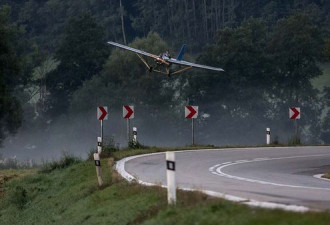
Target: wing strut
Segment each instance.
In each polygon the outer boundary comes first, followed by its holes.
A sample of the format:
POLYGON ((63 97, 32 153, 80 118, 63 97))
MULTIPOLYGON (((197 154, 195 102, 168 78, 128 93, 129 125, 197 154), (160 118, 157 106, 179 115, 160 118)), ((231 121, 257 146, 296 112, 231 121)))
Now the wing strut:
POLYGON ((140 59, 147 67, 150 71, 151 67, 146 61, 145 61, 143 57, 136 53, 136 54, 140 59))
POLYGON ((174 75, 175 74, 184 72, 189 70, 193 68, 194 67, 189 66, 191 67, 186 67, 180 70, 175 71, 170 74, 174 75))

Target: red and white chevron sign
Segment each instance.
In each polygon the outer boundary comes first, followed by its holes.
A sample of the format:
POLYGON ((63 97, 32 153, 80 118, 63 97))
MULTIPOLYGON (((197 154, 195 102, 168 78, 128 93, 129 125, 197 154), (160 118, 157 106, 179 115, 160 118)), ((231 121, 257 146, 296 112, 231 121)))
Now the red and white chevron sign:
POLYGON ((108 110, 107 106, 101 106, 97 107, 97 119, 100 120, 107 120, 108 118, 108 110))
POLYGON ((123 118, 128 119, 133 119, 134 117, 134 106, 125 105, 124 107, 123 105, 123 118))
POLYGON ((299 119, 301 118, 300 111, 300 107, 290 107, 289 110, 289 118, 292 119, 299 119))
POLYGON ((198 114, 198 106, 185 106, 185 118, 193 118, 193 119, 197 118, 198 114))

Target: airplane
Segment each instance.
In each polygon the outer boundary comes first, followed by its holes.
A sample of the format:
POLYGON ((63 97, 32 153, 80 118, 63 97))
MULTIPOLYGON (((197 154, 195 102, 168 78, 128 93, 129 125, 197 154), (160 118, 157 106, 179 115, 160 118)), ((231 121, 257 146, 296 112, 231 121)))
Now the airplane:
POLYGON ((140 59, 146 66, 148 68, 149 72, 156 72, 164 74, 168 76, 169 77, 172 75, 184 72, 193 68, 199 68, 208 70, 219 71, 225 71, 221 68, 214 67, 183 61, 182 59, 185 49, 185 44, 182 46, 180 51, 176 59, 171 57, 167 51, 159 55, 155 55, 147 52, 124 45, 114 42, 109 41, 108 44, 111 45, 127 50, 134 52, 135 52, 140 59), (142 55, 153 58, 155 63, 156 63, 155 66, 148 64, 146 60, 142 57, 142 55), (184 68, 178 69, 174 71, 172 65, 174 64, 178 64, 176 65, 184 66, 184 68))

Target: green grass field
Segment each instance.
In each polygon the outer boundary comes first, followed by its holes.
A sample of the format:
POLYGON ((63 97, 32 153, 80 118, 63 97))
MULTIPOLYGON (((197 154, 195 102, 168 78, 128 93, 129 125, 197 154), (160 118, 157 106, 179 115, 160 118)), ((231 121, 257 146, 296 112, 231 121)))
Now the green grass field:
MULTIPOLYGON (((142 224, 154 225, 169 224, 185 225, 190 224, 229 224, 233 225, 240 224, 252 225, 265 224, 288 224, 309 225, 314 224, 321 225, 329 224, 330 218, 330 213, 324 212, 295 213, 278 210, 269 210, 249 207, 236 203, 229 202, 221 199, 212 198, 198 192, 189 192, 177 191, 178 204, 174 207, 167 206, 166 190, 158 187, 145 187, 135 183, 129 183, 121 178, 116 172, 112 170, 113 160, 103 160, 102 161, 103 176, 105 183, 104 187, 98 188, 95 169, 93 161, 76 162, 67 168, 48 170, 41 172, 31 171, 32 174, 19 177, 5 181, 3 185, 4 193, 0 198, 0 224, 95 224, 121 224, 125 225, 142 224)), ((159 149, 120 151, 115 153, 117 158, 138 153, 161 151, 159 149)))

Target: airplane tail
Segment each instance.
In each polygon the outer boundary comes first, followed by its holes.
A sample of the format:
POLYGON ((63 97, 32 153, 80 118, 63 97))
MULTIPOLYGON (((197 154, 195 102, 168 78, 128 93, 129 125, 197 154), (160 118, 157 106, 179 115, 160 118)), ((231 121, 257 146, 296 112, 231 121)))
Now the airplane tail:
POLYGON ((187 45, 183 44, 179 53, 177 57, 177 60, 180 61, 181 61, 184 54, 185 46, 187 45))

